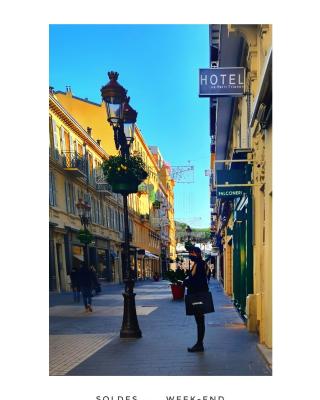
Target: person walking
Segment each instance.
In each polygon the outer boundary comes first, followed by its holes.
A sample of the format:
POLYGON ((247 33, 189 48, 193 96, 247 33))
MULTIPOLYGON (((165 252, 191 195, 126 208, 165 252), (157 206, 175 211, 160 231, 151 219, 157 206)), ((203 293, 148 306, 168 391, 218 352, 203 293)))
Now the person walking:
POLYGON ((95 290, 95 295, 97 295, 100 291, 101 293, 101 287, 99 282, 98 279, 97 275, 96 270, 92 264, 90 267, 90 269, 92 277, 92 283, 94 292, 95 290))
POLYGON ((79 280, 80 288, 82 293, 85 310, 91 312, 93 311, 92 306, 92 297, 93 281, 93 277, 92 272, 88 266, 84 265, 83 264, 79 271, 79 280))
MULTIPOLYGON (((190 259, 193 263, 189 276, 184 280, 184 284, 187 288, 187 295, 206 292, 209 292, 207 276, 206 262, 202 259, 201 250, 199 247, 192 247, 189 251, 189 255, 190 259)), ((188 348, 188 352, 204 352, 204 347, 203 342, 205 334, 205 316, 203 312, 200 307, 195 307, 194 315, 197 326, 197 340, 196 344, 192 348, 188 348)))
POLYGON ((73 296, 74 302, 79 303, 80 301, 80 292, 79 273, 79 269, 75 267, 74 266, 71 270, 70 277, 71 281, 71 285, 73 293, 73 296))

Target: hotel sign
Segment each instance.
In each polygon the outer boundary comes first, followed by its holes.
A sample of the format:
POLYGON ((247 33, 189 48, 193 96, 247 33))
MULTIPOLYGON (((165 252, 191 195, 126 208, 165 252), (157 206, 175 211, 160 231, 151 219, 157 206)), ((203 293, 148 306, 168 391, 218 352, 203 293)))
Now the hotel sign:
POLYGON ((199 69, 199 97, 224 96, 235 97, 244 95, 245 85, 245 69, 242 67, 218 67, 220 68, 199 69))

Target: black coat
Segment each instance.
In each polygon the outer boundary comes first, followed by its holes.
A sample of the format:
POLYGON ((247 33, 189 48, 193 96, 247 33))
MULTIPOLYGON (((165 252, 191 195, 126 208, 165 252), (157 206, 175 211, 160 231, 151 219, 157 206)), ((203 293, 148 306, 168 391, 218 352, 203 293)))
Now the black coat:
POLYGON ((192 276, 192 272, 189 277, 184 280, 184 284, 187 288, 187 293, 190 294, 202 292, 208 292, 209 290, 207 279, 206 263, 203 260, 199 260, 195 262, 196 268, 196 272, 194 276, 192 276))
POLYGON ((79 270, 74 268, 71 271, 70 275, 71 283, 72 288, 78 288, 80 287, 79 278, 79 270))
POLYGON ((79 271, 79 283, 81 288, 85 288, 92 289, 94 288, 94 280, 93 275, 91 270, 86 267, 81 267, 79 271))

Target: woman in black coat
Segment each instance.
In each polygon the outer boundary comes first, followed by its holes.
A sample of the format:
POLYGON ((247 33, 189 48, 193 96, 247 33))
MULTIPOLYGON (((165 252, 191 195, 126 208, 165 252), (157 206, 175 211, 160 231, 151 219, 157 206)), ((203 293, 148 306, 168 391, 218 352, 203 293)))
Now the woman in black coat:
MULTIPOLYGON (((192 294, 202 292, 209 292, 207 277, 207 267, 205 262, 202 258, 201 252, 200 248, 196 247, 192 247, 189 252, 189 257, 194 263, 190 272, 189 276, 184 280, 184 284, 187 288, 187 294, 192 294)), ((187 349, 190 352, 203 352, 204 350, 203 341, 205 333, 205 315, 199 310, 195 312, 195 319, 197 326, 197 340, 196 344, 192 347, 187 349)))

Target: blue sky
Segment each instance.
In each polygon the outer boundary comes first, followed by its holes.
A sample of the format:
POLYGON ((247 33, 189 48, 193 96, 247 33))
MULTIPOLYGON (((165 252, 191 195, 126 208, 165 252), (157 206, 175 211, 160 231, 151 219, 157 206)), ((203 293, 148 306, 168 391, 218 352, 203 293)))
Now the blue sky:
POLYGON ((172 166, 187 165, 189 159, 195 168, 193 184, 177 183, 175 189, 175 220, 188 222, 193 227, 208 227, 210 211, 209 204, 209 182, 203 171, 209 168, 210 149, 209 126, 209 106, 208 99, 198 97, 198 69, 208 67, 209 61, 208 25, 50 25, 50 84, 56 90, 65 90, 65 85, 70 85, 75 96, 82 97, 100 103, 100 88, 108 81, 107 72, 113 70, 119 72, 119 81, 128 91, 132 107, 138 111, 137 123, 148 145, 158 145, 163 156, 172 166))

